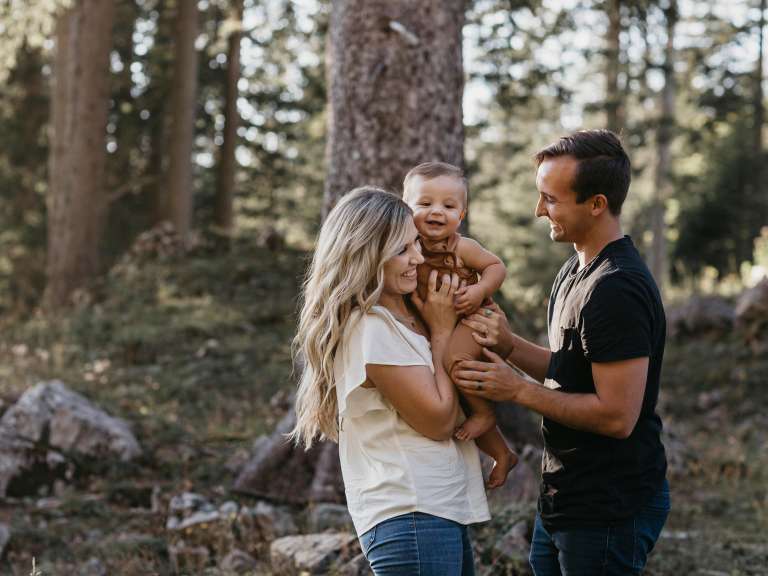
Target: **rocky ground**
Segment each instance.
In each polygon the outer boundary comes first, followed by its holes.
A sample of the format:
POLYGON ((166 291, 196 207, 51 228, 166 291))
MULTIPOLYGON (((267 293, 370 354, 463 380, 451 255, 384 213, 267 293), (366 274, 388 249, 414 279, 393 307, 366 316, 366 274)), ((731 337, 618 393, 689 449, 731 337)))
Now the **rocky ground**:
MULTIPOLYGON (((242 479, 254 462, 282 458, 269 435, 286 414, 291 369, 290 350, 297 290, 306 255, 237 241, 228 249, 204 243, 182 258, 172 240, 158 233, 144 237, 131 253, 70 315, 54 320, 39 318, 2 327, 0 342, 0 573, 17 575, 196 574, 367 574, 345 510, 337 500, 332 474, 300 476, 299 469, 322 468, 322 453, 295 469, 282 468, 242 479)), ((768 453, 768 354, 762 346, 764 325, 744 317, 734 302, 692 301, 671 311, 671 329, 660 407, 671 465, 673 512, 647 570, 647 574, 737 575, 768 574, 768 453)), ((480 574, 525 574, 539 452, 534 440, 517 446, 525 457, 503 491, 493 495, 494 520, 473 530, 480 574)))

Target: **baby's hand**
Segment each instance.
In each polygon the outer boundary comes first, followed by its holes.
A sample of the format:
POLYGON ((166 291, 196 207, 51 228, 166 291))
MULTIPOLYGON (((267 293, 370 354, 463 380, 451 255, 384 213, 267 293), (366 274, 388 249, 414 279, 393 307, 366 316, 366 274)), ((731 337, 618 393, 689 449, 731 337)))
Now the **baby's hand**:
POLYGON ((466 316, 473 313, 479 309, 485 298, 484 290, 477 284, 464 287, 457 290, 454 300, 454 306, 457 313, 466 316))

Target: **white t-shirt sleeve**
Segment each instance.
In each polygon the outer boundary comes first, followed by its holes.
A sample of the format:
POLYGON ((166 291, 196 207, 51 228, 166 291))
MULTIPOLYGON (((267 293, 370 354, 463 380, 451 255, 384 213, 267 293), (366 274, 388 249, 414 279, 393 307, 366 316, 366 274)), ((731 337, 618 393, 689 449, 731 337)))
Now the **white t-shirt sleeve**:
POLYGON ((361 317, 351 328, 342 351, 342 362, 336 364, 342 368, 337 374, 337 395, 340 416, 358 417, 372 410, 393 409, 376 388, 362 387, 367 378, 365 365, 372 364, 402 366, 431 366, 431 357, 425 358, 425 350, 431 356, 427 347, 419 346, 417 339, 422 337, 412 333, 395 321, 383 313, 374 312, 361 317))

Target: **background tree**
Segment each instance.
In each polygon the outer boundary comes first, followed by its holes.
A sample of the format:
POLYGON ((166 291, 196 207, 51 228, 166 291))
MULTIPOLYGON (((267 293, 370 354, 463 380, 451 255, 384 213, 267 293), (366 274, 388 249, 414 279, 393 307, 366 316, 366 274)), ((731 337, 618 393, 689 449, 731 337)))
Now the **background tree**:
POLYGON ((177 0, 177 13, 174 52, 175 56, 171 97, 169 145, 169 156, 167 176, 167 198, 164 213, 184 242, 188 241, 192 223, 193 173, 192 155, 194 143, 194 133, 197 102, 197 88, 198 60, 195 45, 199 27, 197 2, 190 0, 177 0))
POLYGON ((326 176, 324 192, 323 215, 327 214, 341 195, 362 184, 373 184, 395 191, 400 190, 403 177, 410 168, 423 161, 440 160, 460 166, 464 164, 464 131, 462 119, 463 70, 462 61, 462 34, 465 0, 427 0, 416 3, 404 0, 341 0, 332 4, 327 58, 329 115, 326 176))
POLYGON ((214 224, 226 233, 231 233, 233 222, 233 203, 235 180, 235 167, 236 161, 235 152, 237 141, 237 129, 239 125, 239 115, 237 107, 238 93, 238 82, 241 76, 240 63, 240 48, 243 11, 243 0, 234 0, 229 22, 232 28, 228 38, 225 96, 223 138, 219 158, 219 171, 217 185, 214 224))
POLYGON ((105 134, 108 104, 108 66, 115 6, 112 0, 79 0, 59 16, 56 29, 55 78, 51 101, 51 139, 48 214, 47 286, 44 300, 48 309, 56 309, 67 303, 73 291, 93 278, 99 270, 100 248, 107 207, 107 198, 104 188, 105 164, 105 134))
POLYGON ((662 289, 668 278, 667 261, 666 225, 665 220, 667 202, 671 194, 671 145, 675 132, 675 29, 677 22, 677 0, 670 0, 664 11, 666 26, 666 44, 663 63, 664 85, 660 97, 660 112, 657 129, 657 159, 651 219, 652 243, 649 255, 649 267, 660 288, 662 289))

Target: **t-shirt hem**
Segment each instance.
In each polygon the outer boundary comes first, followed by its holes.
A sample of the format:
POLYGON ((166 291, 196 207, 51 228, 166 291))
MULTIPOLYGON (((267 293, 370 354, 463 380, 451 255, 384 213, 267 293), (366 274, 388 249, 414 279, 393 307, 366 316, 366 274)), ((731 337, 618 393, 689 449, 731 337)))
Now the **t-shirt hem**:
POLYGON ((435 510, 427 507, 415 506, 411 508, 399 510, 377 518, 362 525, 359 530, 357 525, 354 521, 357 537, 361 536, 382 522, 406 514, 417 512, 428 514, 464 525, 470 525, 489 521, 491 518, 490 513, 481 513, 468 518, 465 516, 447 514, 443 511, 435 510))

